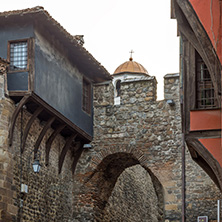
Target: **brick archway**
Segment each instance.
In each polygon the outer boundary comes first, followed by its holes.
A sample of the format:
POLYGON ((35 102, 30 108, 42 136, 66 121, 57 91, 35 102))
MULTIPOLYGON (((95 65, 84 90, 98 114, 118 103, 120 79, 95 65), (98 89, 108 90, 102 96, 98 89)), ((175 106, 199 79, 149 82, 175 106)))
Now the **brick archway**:
POLYGON ((138 164, 140 164, 145 167, 148 161, 143 152, 134 146, 126 145, 127 144, 121 145, 116 145, 115 143, 115 146, 109 147, 108 146, 102 147, 92 159, 90 166, 92 169, 96 169, 105 159, 107 157, 114 154, 121 153, 125 153, 130 155, 140 163, 138 164))
MULTIPOLYGON (((93 173, 89 177, 84 186, 87 187, 87 192, 82 192, 79 198, 81 203, 84 203, 91 208, 90 217, 89 222, 94 220, 99 221, 104 221, 104 210, 107 204, 109 198, 114 188, 119 177, 123 172, 125 170, 135 165, 140 165, 149 175, 151 179, 154 188, 154 192, 157 198, 159 218, 163 218, 164 210, 163 211, 164 200, 163 193, 163 189, 161 184, 157 178, 146 165, 148 162, 142 152, 133 148, 122 147, 122 149, 119 147, 115 147, 101 151, 98 155, 93 158, 91 162, 94 166, 97 165, 94 169, 93 173)), ((86 211, 90 209, 85 209, 86 211)))

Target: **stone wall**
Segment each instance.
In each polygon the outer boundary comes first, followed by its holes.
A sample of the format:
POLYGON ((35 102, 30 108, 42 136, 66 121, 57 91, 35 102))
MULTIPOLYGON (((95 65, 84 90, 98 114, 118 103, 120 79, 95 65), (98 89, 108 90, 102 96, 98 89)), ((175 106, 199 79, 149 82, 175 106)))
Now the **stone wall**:
POLYGON ((11 221, 11 219, 16 217, 17 212, 17 208, 12 201, 16 194, 14 190, 15 190, 15 186, 13 178, 13 162, 14 164, 13 157, 13 151, 8 145, 8 141, 9 123, 12 113, 14 109, 13 103, 8 99, 5 96, 6 69, 7 65, 6 61, 2 61, 0 58, 0 221, 3 222, 11 221))
MULTIPOLYGON (((110 192, 105 193, 105 191, 97 188, 101 182, 104 187, 105 181, 102 182, 100 176, 104 177, 108 170, 114 173, 110 174, 115 177, 108 187, 112 190, 119 175, 128 167, 139 164, 149 171, 155 177, 159 184, 156 188, 156 193, 159 189, 159 211, 157 216, 160 221, 163 216, 163 205, 165 201, 165 212, 166 218, 175 218, 175 221, 179 221, 181 208, 181 193, 180 189, 181 185, 180 177, 181 177, 180 165, 181 161, 180 154, 181 145, 180 118, 179 99, 175 100, 176 103, 174 107, 170 107, 165 101, 155 101, 156 93, 155 95, 156 82, 154 78, 149 79, 151 80, 124 83, 121 87, 121 106, 114 106, 111 99, 106 95, 113 95, 111 85, 100 85, 95 87, 94 132, 93 151, 84 154, 81 159, 89 155, 92 159, 87 166, 84 171, 88 173, 88 179, 84 180, 91 190, 96 186, 96 189, 92 195, 91 209, 98 210, 103 211, 109 198, 110 192), (115 160, 119 158, 118 162, 111 159, 114 154, 115 160), (97 101, 104 94, 103 100, 97 101), (123 157, 119 157, 118 153, 121 153, 123 157), (101 201, 104 203, 102 207, 100 205, 101 201), (101 192, 104 195, 101 199, 101 192), (102 171, 105 173, 99 175, 102 171), (164 187, 163 191, 160 187, 164 187), (104 161, 108 162, 105 165, 104 161), (128 94, 123 92, 130 92, 128 94)), ((77 169, 77 177, 83 178, 82 170, 83 164, 77 169)), ((172 85, 178 84, 178 77, 171 79, 172 85)), ((85 189, 85 193, 89 192, 89 189, 85 189)), ((80 188, 79 193, 83 192, 80 188)))
POLYGON ((143 168, 139 165, 135 165, 124 170, 117 180, 116 184, 110 196, 107 204, 105 208, 105 216, 103 221, 116 221, 129 222, 133 221, 148 222, 146 221, 158 222, 158 198, 155 191, 152 180, 148 172, 143 168))
MULTIPOLYGON (((134 192, 134 188, 130 189, 127 185, 132 183, 137 187, 141 186, 141 190, 143 185, 139 180, 129 180, 142 173, 142 170, 134 171, 128 180, 123 180, 125 173, 134 165, 141 166, 140 169, 146 169, 151 177, 154 188, 158 201, 158 209, 155 216, 160 221, 166 221, 177 222, 181 221, 182 195, 181 190, 182 186, 181 173, 181 147, 182 143, 179 92, 179 74, 167 74, 164 79, 164 84, 165 100, 161 101, 156 101, 156 82, 154 77, 147 80, 121 83, 121 105, 113 106, 113 87, 110 83, 96 85, 94 91, 94 132, 93 149, 84 152, 80 160, 80 163, 77 169, 75 184, 77 188, 74 192, 76 205, 74 208, 74 213, 76 221, 115 221, 122 214, 129 221, 138 221, 135 216, 126 212, 131 202, 130 198, 134 192), (171 106, 165 101, 168 99, 173 99, 175 104, 171 106), (128 194, 129 199, 126 202, 127 195, 124 196, 124 187, 127 187, 128 194), (119 201, 124 200, 120 208, 116 197, 119 197, 119 201)), ((193 222, 197 220, 197 216, 207 215, 211 221, 216 217, 215 208, 216 200, 219 195, 219 191, 203 170, 191 160, 187 150, 186 168, 187 172, 186 183, 186 189, 187 221, 193 222), (201 190, 205 190, 204 194, 201 190)), ((136 201, 137 207, 140 211, 141 215, 148 215, 146 208, 143 208, 143 201, 136 201)), ((138 199, 143 200, 144 196, 138 191, 138 199)), ((156 201, 154 195, 149 201, 156 201)), ((151 218, 146 221, 153 221, 151 218)))
POLYGON ((32 167, 34 156, 33 149, 34 145, 37 140, 39 135, 45 124, 36 119, 32 125, 26 142, 25 149, 22 155, 20 153, 21 123, 24 132, 25 126, 32 115, 23 108, 22 121, 21 122, 21 113, 16 122, 16 126, 13 138, 13 145, 12 143, 14 165, 13 170, 14 180, 16 191, 16 195, 14 199, 14 204, 18 209, 17 217, 22 217, 24 221, 30 222, 41 221, 70 221, 72 217, 72 209, 73 199, 72 195, 73 183, 73 176, 71 170, 72 161, 71 156, 71 151, 66 155, 61 174, 58 173, 58 164, 59 156, 65 143, 65 139, 61 136, 57 136, 53 142, 49 157, 49 163, 46 167, 45 156, 45 143, 53 131, 52 129, 48 130, 41 143, 39 150, 41 168, 39 173, 34 173, 32 167), (28 193, 24 195, 20 193, 20 187, 22 183, 28 185, 28 193), (21 199, 23 199, 22 207, 21 209, 21 199))
POLYGON ((199 165, 192 160, 187 148, 186 153, 186 215, 187 221, 196 221, 197 216, 208 216, 210 222, 217 221, 217 200, 222 199, 222 195, 219 190, 206 173, 201 169, 199 165))
POLYGON ((12 146, 9 146, 8 136, 9 132, 9 126, 11 122, 12 115, 15 109, 15 105, 13 101, 7 97, 5 90, 5 84, 6 70, 1 67, 0 74, 0 222, 21 221, 19 220, 30 222, 43 221, 47 222, 52 221, 72 221, 73 189, 73 176, 71 170, 72 159, 71 158, 71 151, 68 151, 63 166, 61 174, 58 174, 58 163, 59 155, 65 143, 65 139, 61 136, 57 136, 52 145, 49 159, 49 163, 46 167, 45 160, 45 143, 46 141, 53 131, 52 129, 48 130, 40 146, 41 157, 40 161, 41 167, 39 174, 35 174, 32 169, 33 153, 34 145, 45 123, 36 119, 32 125, 28 136, 23 154, 20 153, 21 139, 21 132, 24 132, 24 128, 31 116, 31 114, 23 107, 22 111, 19 115, 16 122, 13 138, 13 142, 12 146), (28 193, 23 195, 20 191, 21 184, 26 184, 28 187, 28 193))
MULTIPOLYGON (((71 172, 72 155, 70 150, 66 156, 61 174, 58 174, 58 158, 65 142, 64 138, 59 135, 54 141, 50 152, 49 165, 45 166, 45 143, 53 130, 48 130, 40 146, 42 167, 39 174, 33 174, 31 167, 33 159, 33 148, 38 136, 45 124, 36 119, 31 128, 27 139, 24 153, 20 155, 20 148, 21 132, 24 128, 31 115, 24 107, 22 114, 20 113, 16 123, 12 146, 8 146, 8 133, 12 114, 15 109, 15 104, 2 93, 0 99, 0 222, 15 221, 22 215, 23 221, 102 221, 162 221, 179 222, 181 218, 181 205, 182 201, 181 186, 181 123, 179 97, 179 75, 167 75, 164 80, 165 84, 165 98, 174 100, 175 104, 171 106, 164 100, 156 102, 156 78, 140 81, 122 83, 121 105, 113 106, 113 87, 111 83, 97 84, 94 89, 94 133, 93 148, 84 151, 79 161, 74 178, 71 172), (21 196, 20 189, 21 183, 28 185, 28 193, 21 196), (21 199, 24 199, 21 207, 21 199)), ((217 188, 203 170, 191 159, 188 151, 186 151, 186 216, 188 222, 197 221, 197 216, 206 215, 212 221, 216 219, 216 204, 218 198, 222 198, 217 188)), ((0 80, 1 91, 5 81, 1 71, 0 80)))

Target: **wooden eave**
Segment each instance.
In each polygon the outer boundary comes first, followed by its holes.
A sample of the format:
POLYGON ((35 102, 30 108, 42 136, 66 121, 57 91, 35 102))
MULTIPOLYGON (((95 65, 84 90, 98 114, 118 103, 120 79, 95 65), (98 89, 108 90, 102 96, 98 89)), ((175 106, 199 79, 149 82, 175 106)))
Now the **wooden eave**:
POLYGON ((45 123, 43 128, 38 136, 38 138, 35 142, 33 152, 37 153, 44 136, 51 127, 54 130, 47 140, 45 145, 46 165, 48 165, 49 161, 49 155, 51 148, 52 143, 58 134, 60 134, 64 137, 66 141, 64 146, 59 156, 58 172, 61 173, 62 168, 64 160, 68 150, 74 147, 71 151, 73 156, 72 171, 74 173, 76 165, 81 154, 83 150, 83 145, 92 141, 92 137, 78 127, 56 110, 50 106, 37 96, 33 93, 25 93, 21 99, 17 104, 16 108, 12 116, 9 129, 9 144, 11 147, 13 140, 13 135, 17 118, 20 113, 25 109, 32 114, 27 123, 22 134, 21 145, 21 152, 23 153, 25 149, 26 140, 28 136, 31 127, 36 118, 45 123))
MULTIPOLYGON (((21 104, 21 101, 25 100, 24 104, 21 106, 25 106, 29 112, 34 113, 37 109, 38 107, 42 107, 45 112, 43 114, 39 114, 38 117, 39 117, 41 121, 47 121, 49 117, 54 116, 55 116, 57 121, 53 124, 52 123, 52 127, 55 127, 61 123, 61 124, 65 124, 67 129, 62 131, 61 134, 65 137, 69 136, 71 134, 70 131, 77 132, 80 138, 88 142, 92 141, 92 137, 73 123, 59 112, 52 107, 44 101, 34 93, 25 93, 22 95, 20 95, 22 98, 18 104, 17 107, 21 104), (24 99, 27 98, 27 100, 24 99), (58 121, 59 123, 56 122, 58 121)), ((9 92, 9 96, 12 97, 14 96, 14 92, 12 93, 9 92)), ((13 132, 10 136, 12 136, 13 132)), ((20 107, 19 112, 21 109, 20 107)))
POLYGON ((206 173, 208 174, 218 187, 220 190, 221 192, 222 190, 222 169, 220 165, 217 161, 205 147, 199 142, 197 138, 187 137, 186 139, 186 143, 190 152, 191 155, 194 161, 203 168, 206 173))
MULTIPOLYGON (((31 9, 22 10, 7 12, 0 13, 0 26, 5 26, 5 25, 9 26, 11 24, 17 24, 22 23, 20 24, 29 23, 35 25, 36 28, 40 27, 47 32, 54 36, 68 51, 69 58, 72 63, 79 69, 79 71, 85 75, 95 83, 103 82, 112 79, 111 75, 108 72, 84 47, 79 44, 75 38, 71 35, 55 20, 50 16, 48 12, 43 9, 45 8, 40 7, 36 7, 31 9)), ((50 36, 47 37, 50 38, 50 36)))

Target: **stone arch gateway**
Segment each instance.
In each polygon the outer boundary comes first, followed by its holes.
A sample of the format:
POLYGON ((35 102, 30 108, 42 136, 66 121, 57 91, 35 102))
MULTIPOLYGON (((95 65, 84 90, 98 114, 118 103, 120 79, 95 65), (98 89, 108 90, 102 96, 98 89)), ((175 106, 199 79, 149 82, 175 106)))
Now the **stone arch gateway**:
POLYGON ((151 222, 162 221, 164 216, 164 200, 163 187, 155 175, 135 157, 133 149, 131 153, 123 152, 117 152, 106 156, 92 173, 85 182, 84 187, 88 187, 88 194, 85 192, 79 195, 80 201, 92 206, 91 212, 88 211, 88 216, 84 215, 84 218, 88 217, 87 221, 99 221, 103 222, 108 221, 139 221, 153 221, 151 222))
MULTIPOLYGON (((181 156, 182 135, 181 126, 180 104, 179 89, 179 74, 167 74, 164 79, 164 94, 165 100, 156 101, 156 82, 155 77, 151 77, 121 82, 121 105, 114 105, 114 86, 111 81, 100 84, 94 86, 94 138, 92 144, 92 149, 84 150, 77 166, 74 183, 73 195, 74 217, 75 221, 124 221, 116 211, 123 210, 125 215, 129 215, 126 219, 131 222, 136 221, 130 213, 135 212, 136 215, 137 206, 133 211, 130 207, 139 195, 144 182, 143 178, 147 176, 147 187, 151 187, 150 182, 152 177, 152 182, 153 188, 143 190, 151 195, 156 194, 151 190, 156 190, 158 194, 163 194, 164 201, 160 198, 158 203, 164 203, 163 207, 158 207, 158 213, 151 219, 147 219, 147 221, 161 221, 168 220, 174 222, 181 221, 182 196, 181 187, 181 165, 182 161, 181 156), (134 180, 140 180, 141 186, 134 187, 134 180), (170 106, 166 100, 174 100, 174 105, 170 106), (131 167, 139 167, 138 171, 135 175, 135 170, 131 167), (161 186, 154 186, 158 180, 161 186), (116 205, 117 201, 122 204, 117 207, 116 205), (137 178, 141 174, 145 176, 137 178), (129 177, 132 181, 128 181, 129 177)), ((209 217, 214 218, 215 213, 215 206, 217 195, 215 186, 208 176, 192 161, 188 153, 186 153, 186 200, 188 221, 195 221, 202 211, 207 213, 209 217)), ((152 210, 147 207, 147 212, 152 210)), ((145 203, 147 199, 141 199, 145 203)), ((152 212, 156 212, 154 208, 152 212)), ((149 216, 148 212, 145 216, 149 216)))
POLYGON ((128 168, 124 170, 118 178, 106 205, 104 212, 103 221, 124 221, 128 222, 139 221, 144 222, 151 221, 153 222, 162 221, 163 217, 163 191, 162 186, 160 186, 153 181, 151 175, 142 166, 138 164, 128 168), (162 190, 159 192, 157 191, 162 190))
POLYGON ((96 179, 95 183, 98 191, 94 195, 94 207, 95 213, 94 217, 99 221, 150 221, 161 221, 163 214, 163 206, 164 202, 163 197, 163 191, 162 186, 159 181, 148 168, 144 168, 134 156, 130 153, 116 153, 105 157, 96 170, 94 176, 96 179))

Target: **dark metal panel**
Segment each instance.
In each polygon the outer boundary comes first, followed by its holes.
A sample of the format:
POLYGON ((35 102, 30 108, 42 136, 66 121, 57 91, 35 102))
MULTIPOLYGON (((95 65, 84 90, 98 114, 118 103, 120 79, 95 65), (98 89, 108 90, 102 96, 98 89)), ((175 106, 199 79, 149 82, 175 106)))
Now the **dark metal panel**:
POLYGON ((34 92, 41 98, 51 106, 88 134, 92 136, 93 132, 92 117, 92 112, 90 116, 82 110, 82 81, 83 75, 78 71, 76 67, 73 67, 66 57, 63 55, 50 44, 42 40, 40 36, 36 36, 35 55, 35 81, 34 92))
POLYGON ((9 73, 7 76, 8 90, 11 91, 24 91, 28 90, 28 72, 21 72, 17 73, 9 73))

